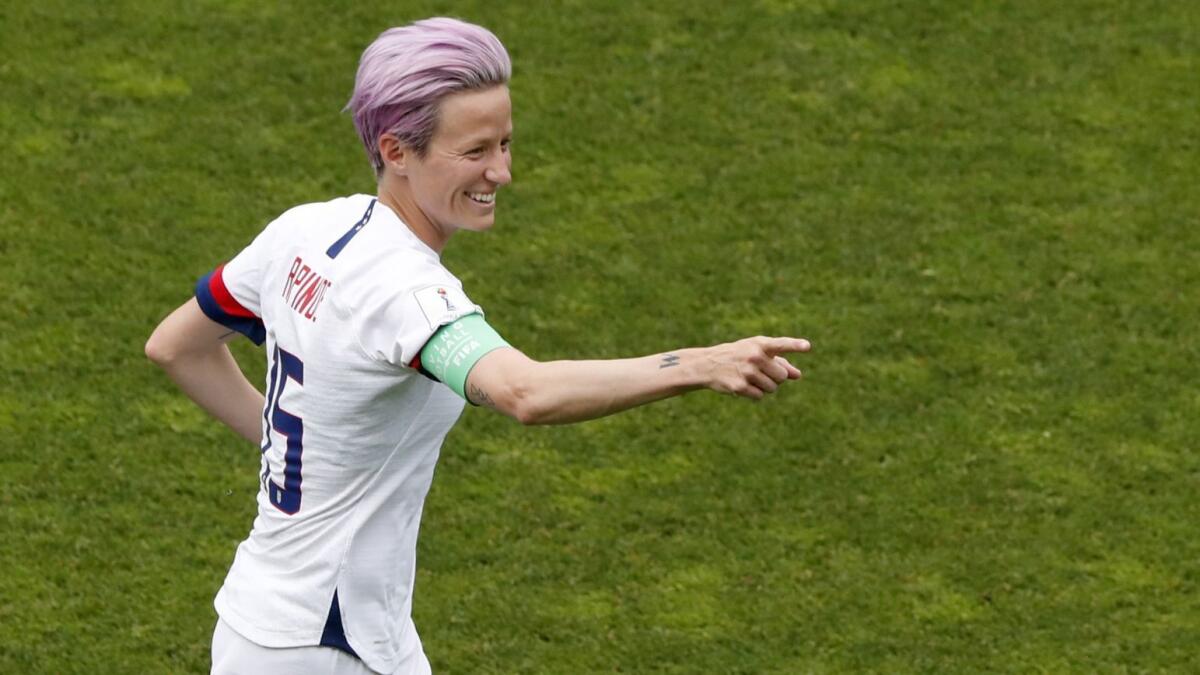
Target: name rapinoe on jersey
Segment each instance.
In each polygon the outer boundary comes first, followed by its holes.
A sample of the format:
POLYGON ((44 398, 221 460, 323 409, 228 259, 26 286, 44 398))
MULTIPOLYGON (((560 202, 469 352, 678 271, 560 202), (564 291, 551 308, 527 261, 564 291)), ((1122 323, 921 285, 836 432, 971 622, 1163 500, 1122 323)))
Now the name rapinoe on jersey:
POLYGON ((282 296, 290 307, 305 318, 315 322, 318 308, 332 282, 316 272, 312 267, 305 263, 298 255, 294 260, 283 287, 282 296))

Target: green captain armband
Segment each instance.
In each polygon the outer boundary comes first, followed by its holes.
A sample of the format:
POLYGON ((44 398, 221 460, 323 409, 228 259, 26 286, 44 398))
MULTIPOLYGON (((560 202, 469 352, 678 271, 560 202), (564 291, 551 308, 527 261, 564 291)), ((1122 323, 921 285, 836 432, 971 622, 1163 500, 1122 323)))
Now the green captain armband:
POLYGON ((470 314, 439 328, 420 351, 420 365, 430 374, 448 386, 461 397, 470 402, 465 393, 466 380, 470 371, 480 358, 498 348, 510 346, 485 320, 481 314, 470 314))

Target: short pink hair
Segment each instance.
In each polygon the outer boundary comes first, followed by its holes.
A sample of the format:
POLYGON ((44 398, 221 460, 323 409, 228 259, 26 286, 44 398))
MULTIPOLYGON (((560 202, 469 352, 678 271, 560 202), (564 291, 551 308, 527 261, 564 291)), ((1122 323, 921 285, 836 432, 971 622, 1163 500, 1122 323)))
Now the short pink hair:
POLYGON ((386 30, 363 52, 357 72, 354 92, 346 108, 352 112, 355 125, 377 175, 381 174, 384 164, 378 148, 379 137, 390 132, 402 142, 412 147, 419 156, 424 156, 437 125, 438 105, 442 98, 459 91, 481 89, 507 83, 511 75, 511 61, 504 47, 494 34, 482 27, 454 19, 437 17, 386 30))

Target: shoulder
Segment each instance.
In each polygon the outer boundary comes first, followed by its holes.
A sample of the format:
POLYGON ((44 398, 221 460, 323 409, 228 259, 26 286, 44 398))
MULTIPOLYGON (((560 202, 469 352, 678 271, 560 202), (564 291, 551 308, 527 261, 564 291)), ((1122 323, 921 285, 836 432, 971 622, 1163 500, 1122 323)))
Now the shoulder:
MULTIPOLYGON (((402 315, 421 314, 420 307, 432 308, 435 300, 444 307, 446 297, 453 306, 470 306, 463 293, 461 281, 443 265, 439 257, 415 237, 403 222, 390 215, 389 210, 377 208, 373 217, 340 248, 330 272, 338 279, 340 297, 346 305, 376 314, 381 312, 397 320, 402 315)), ((334 238, 340 241, 353 231, 355 222, 341 227, 334 238)))
POLYGON ((311 202, 291 207, 278 216, 269 226, 293 226, 310 222, 329 223, 339 223, 348 218, 354 219, 362 216, 371 206, 374 198, 363 193, 349 196, 336 198, 322 202, 311 202))
POLYGON ((307 203, 291 207, 267 224, 257 237, 256 245, 261 255, 271 259, 291 260, 294 255, 302 255, 308 262, 314 262, 318 256, 313 252, 319 247, 322 252, 360 218, 365 210, 369 209, 373 198, 367 195, 355 195, 348 197, 340 197, 328 201, 307 203))
POLYGON ((352 239, 339 248, 337 255, 339 265, 355 276, 357 282, 388 291, 392 294, 411 292, 419 288, 440 284, 461 288, 462 284, 442 263, 440 257, 426 245, 387 207, 368 198, 355 204, 355 219, 343 239, 352 239))
POLYGON ((356 270, 357 281, 364 294, 374 298, 377 303, 389 305, 396 311, 412 312, 421 308, 467 306, 471 304, 466 298, 461 281, 435 259, 401 249, 394 249, 378 256, 372 265, 361 267, 356 270))

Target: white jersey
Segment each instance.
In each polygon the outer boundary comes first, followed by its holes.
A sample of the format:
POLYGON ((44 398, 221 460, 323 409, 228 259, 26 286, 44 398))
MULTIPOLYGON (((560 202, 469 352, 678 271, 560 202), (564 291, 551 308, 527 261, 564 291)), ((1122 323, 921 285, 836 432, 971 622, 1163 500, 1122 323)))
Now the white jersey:
POLYGON ((241 545, 214 605, 222 619, 243 636, 267 648, 332 644, 353 650, 369 668, 382 673, 403 672, 409 662, 423 661, 421 645, 410 618, 419 520, 443 439, 462 411, 464 402, 447 387, 419 373, 418 353, 438 327, 481 310, 468 299, 457 280, 392 211, 366 194, 293 208, 274 221, 241 253, 197 284, 197 298, 206 315, 267 345, 268 366, 258 513, 249 536, 241 545))

